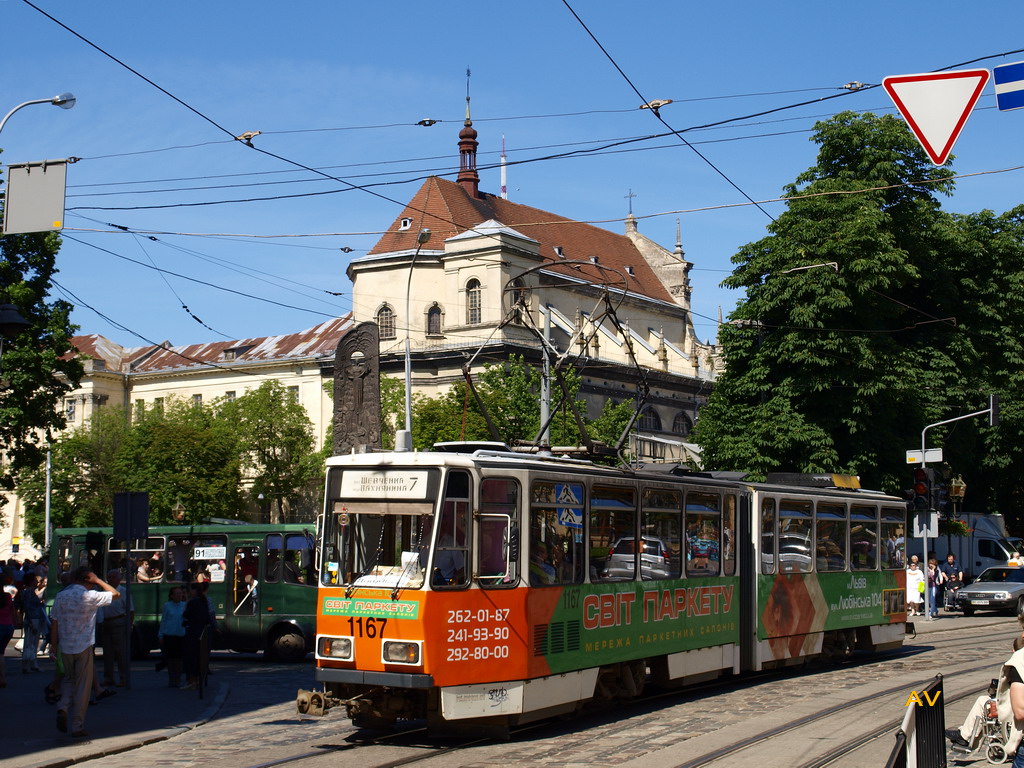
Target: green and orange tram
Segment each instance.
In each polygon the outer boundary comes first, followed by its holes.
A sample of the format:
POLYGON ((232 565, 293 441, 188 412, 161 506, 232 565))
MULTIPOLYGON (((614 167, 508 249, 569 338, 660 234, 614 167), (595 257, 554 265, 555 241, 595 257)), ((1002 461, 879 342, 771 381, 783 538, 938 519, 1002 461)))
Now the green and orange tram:
POLYGON ((736 473, 679 472, 668 467, 612 468, 577 459, 514 452, 499 444, 450 444, 428 452, 367 453, 332 457, 327 462, 325 509, 319 528, 316 676, 323 689, 298 692, 299 711, 315 714, 342 704, 356 725, 386 728, 399 719, 423 719, 434 732, 471 726, 504 728, 576 710, 589 701, 629 698, 650 684, 675 686, 796 663, 811 657, 846 657, 858 650, 873 652, 900 647, 905 634, 904 501, 859 488, 855 478, 840 476, 780 476, 763 483, 748 482, 736 473))

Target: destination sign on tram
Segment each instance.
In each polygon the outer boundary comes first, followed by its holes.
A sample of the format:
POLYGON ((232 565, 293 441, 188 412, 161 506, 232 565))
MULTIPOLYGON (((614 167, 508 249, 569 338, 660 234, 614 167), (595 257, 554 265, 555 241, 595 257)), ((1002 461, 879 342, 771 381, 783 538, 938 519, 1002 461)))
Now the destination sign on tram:
POLYGON ((427 498, 428 474, 427 470, 346 470, 342 476, 340 494, 347 498, 393 500, 399 499, 420 500, 427 498))

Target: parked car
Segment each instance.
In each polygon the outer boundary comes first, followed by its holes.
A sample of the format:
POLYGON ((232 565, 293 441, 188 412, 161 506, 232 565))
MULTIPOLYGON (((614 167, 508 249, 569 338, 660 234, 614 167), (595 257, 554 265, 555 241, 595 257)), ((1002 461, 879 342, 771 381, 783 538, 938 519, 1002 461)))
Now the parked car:
POLYGON ((1016 615, 1024 614, 1024 567, 1001 566, 986 568, 975 582, 960 589, 957 595, 957 604, 966 616, 970 616, 977 610, 1008 611, 1016 615))
MULTIPOLYGON (((665 579, 679 574, 673 574, 671 563, 671 551, 662 539, 644 536, 640 541, 641 576, 645 579, 665 579)), ((636 551, 636 539, 632 537, 622 537, 615 544, 601 574, 603 578, 634 578, 634 559, 636 551)))

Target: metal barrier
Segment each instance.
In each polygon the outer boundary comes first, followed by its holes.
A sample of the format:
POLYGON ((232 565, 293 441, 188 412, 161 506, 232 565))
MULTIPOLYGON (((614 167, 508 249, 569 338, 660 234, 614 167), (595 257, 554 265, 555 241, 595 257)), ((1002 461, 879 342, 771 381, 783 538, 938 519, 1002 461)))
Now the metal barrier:
POLYGON ((924 688, 918 695, 914 706, 908 706, 901 728, 896 734, 896 742, 886 764, 886 768, 946 768, 945 720, 944 699, 942 691, 942 676, 937 674, 933 681, 924 688))

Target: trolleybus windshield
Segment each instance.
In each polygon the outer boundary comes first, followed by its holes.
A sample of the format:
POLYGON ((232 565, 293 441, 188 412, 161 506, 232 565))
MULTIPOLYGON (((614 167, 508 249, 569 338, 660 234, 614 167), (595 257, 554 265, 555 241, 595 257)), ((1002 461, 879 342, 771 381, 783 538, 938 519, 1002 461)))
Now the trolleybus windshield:
POLYGON ((357 587, 398 588, 421 588, 424 583, 440 472, 435 469, 388 468, 332 468, 328 475, 328 503, 323 535, 323 558, 322 579, 324 584, 357 587))

